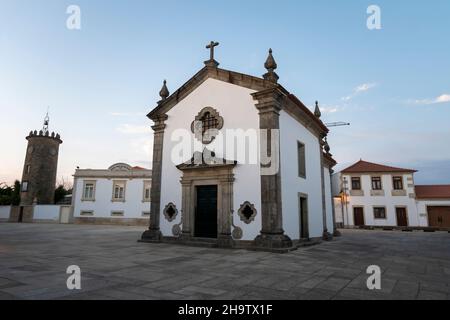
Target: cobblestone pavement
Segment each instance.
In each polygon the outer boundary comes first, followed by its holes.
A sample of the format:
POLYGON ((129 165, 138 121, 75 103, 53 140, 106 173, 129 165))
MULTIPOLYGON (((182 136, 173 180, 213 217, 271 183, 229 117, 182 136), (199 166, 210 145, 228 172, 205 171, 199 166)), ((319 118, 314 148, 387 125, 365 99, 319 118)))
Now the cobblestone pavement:
POLYGON ((0 223, 0 299, 335 299, 450 299, 450 233, 439 233, 345 230, 342 237, 329 242, 284 254, 178 246, 165 244, 150 244, 137 242, 144 228, 132 227, 60 225, 0 223), (82 273, 82 290, 69 291, 66 286, 66 268, 70 265, 79 265, 82 273), (368 291, 366 284, 367 276, 366 269, 370 265, 379 265, 382 271, 382 290, 368 291))

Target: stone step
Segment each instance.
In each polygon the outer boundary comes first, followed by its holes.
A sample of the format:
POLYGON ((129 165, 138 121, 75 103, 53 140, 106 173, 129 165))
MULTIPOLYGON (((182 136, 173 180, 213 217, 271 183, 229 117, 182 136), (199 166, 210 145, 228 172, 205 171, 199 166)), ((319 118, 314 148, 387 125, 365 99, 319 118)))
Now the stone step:
POLYGON ((199 247, 213 248, 217 248, 218 247, 217 243, 204 242, 196 241, 188 241, 186 242, 180 243, 180 244, 188 246, 199 247))
POLYGON ((203 247, 214 248, 218 246, 217 243, 217 239, 205 238, 192 238, 186 241, 180 241, 180 239, 173 237, 163 237, 163 242, 167 243, 183 245, 197 247, 203 247))

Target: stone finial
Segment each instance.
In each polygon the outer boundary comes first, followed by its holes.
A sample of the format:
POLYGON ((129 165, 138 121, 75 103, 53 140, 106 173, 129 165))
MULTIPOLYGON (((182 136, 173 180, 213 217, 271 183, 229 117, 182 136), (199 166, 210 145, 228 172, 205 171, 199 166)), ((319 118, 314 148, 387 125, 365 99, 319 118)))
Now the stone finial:
POLYGON ((39 132, 39 136, 43 136, 43 131, 41 129, 39 132))
POLYGON ((319 106, 319 102, 317 101, 315 102, 315 106, 314 115, 318 118, 322 117, 321 116, 321 112, 319 106))
POLYGON ((277 64, 272 54, 272 49, 269 49, 269 54, 264 65, 264 66, 268 71, 267 73, 263 75, 263 77, 264 79, 272 82, 277 83, 279 77, 275 72, 274 70, 277 69, 277 64))
POLYGON ((55 137, 55 133, 53 131, 51 134, 52 139, 53 138, 55 137))
POLYGON ((277 65, 273 56, 272 53, 273 52, 271 48, 269 50, 269 54, 267 59, 264 65, 267 70, 270 71, 275 71, 273 70, 277 69, 277 65))
POLYGON ((57 139, 60 139, 60 135, 58 134, 57 133, 55 138, 57 139))
POLYGON ((33 135, 37 136, 35 135, 37 135, 37 130, 34 130, 33 135))
POLYGON ((165 80, 164 79, 162 88, 159 93, 159 94, 161 98, 161 101, 165 100, 170 94, 169 90, 168 89, 166 83, 167 85, 167 81, 165 80))
POLYGON ((33 131, 30 131, 29 136, 32 136, 33 135, 33 131))

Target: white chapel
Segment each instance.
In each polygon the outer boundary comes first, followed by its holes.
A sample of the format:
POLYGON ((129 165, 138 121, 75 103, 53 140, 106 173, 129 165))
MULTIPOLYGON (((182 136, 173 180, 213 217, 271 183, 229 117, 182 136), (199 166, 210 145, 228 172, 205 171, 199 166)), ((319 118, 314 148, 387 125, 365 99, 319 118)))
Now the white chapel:
POLYGON ((214 50, 218 43, 212 41, 207 47, 210 51, 210 58, 202 69, 171 95, 165 81, 160 93, 161 99, 147 117, 153 121, 154 137, 150 221, 149 229, 143 233, 141 241, 155 242, 203 243, 221 247, 277 251, 288 251, 307 241, 323 239, 329 240, 335 231, 331 189, 331 179, 332 167, 336 164, 331 155, 327 140, 328 129, 320 119, 321 114, 317 102, 314 114, 293 94, 287 90, 278 82, 279 78, 275 71, 277 66, 271 49, 264 66, 268 70, 261 78, 219 68, 219 64, 214 58, 214 50))

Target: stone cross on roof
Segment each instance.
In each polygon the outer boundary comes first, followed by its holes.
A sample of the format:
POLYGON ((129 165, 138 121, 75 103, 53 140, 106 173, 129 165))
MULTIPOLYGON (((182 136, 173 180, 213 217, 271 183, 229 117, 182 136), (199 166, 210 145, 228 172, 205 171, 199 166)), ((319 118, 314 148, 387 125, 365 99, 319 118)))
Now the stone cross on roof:
POLYGON ((212 67, 216 67, 220 64, 214 59, 214 48, 219 45, 219 42, 210 41, 212 42, 205 47, 208 49, 210 49, 210 59, 204 62, 206 66, 212 67))

